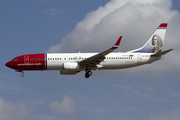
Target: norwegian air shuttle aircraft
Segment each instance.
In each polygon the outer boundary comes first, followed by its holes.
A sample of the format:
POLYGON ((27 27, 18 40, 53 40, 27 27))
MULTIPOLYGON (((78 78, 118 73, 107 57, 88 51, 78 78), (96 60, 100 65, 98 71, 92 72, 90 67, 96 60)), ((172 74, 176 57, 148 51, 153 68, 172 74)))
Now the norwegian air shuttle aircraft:
POLYGON ((18 72, 22 72, 21 76, 24 77, 23 71, 38 70, 60 70, 61 75, 74 75, 79 72, 81 71, 85 71, 85 77, 88 78, 92 75, 92 70, 118 69, 120 69, 134 67, 146 64, 149 64, 155 61, 159 60, 163 58, 165 54, 173 50, 174 49, 165 50, 167 51, 162 51, 162 49, 164 42, 165 35, 167 27, 167 23, 162 23, 157 29, 150 37, 144 45, 140 48, 130 51, 123 53, 120 52, 114 53, 111 52, 117 49, 121 41, 122 37, 121 35, 119 39, 118 39, 114 46, 107 50, 103 52, 99 53, 54 53, 32 54, 28 54, 19 56, 8 62, 5 65, 10 68, 14 69, 18 72))

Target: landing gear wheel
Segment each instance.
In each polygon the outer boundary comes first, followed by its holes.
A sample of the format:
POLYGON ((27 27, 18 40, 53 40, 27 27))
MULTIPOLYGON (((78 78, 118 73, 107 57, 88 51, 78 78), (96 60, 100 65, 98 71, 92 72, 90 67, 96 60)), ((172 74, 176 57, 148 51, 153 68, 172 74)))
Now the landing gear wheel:
POLYGON ((24 74, 22 72, 21 77, 24 77, 24 74))
POLYGON ((93 73, 89 70, 88 70, 85 75, 86 78, 89 78, 92 74, 93 73))
POLYGON ((90 77, 92 74, 92 73, 93 72, 89 71, 87 72, 90 77))

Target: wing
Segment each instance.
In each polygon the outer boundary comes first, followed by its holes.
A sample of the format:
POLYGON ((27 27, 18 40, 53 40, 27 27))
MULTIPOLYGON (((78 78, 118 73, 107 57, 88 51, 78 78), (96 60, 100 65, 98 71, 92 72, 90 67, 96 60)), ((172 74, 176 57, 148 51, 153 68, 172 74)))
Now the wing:
POLYGON ((118 48, 122 38, 122 37, 121 35, 117 41, 114 46, 109 49, 105 51, 95 55, 84 60, 79 62, 79 65, 83 68, 90 68, 88 69, 93 68, 97 68, 97 65, 102 62, 105 58, 105 56, 113 51, 118 48))

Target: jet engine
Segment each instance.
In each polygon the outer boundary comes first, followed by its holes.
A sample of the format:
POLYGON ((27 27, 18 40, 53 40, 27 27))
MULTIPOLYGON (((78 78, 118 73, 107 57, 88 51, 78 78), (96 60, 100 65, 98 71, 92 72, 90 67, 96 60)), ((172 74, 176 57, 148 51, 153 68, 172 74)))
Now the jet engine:
POLYGON ((64 71, 75 71, 79 70, 79 64, 75 62, 66 62, 68 63, 63 63, 63 67, 64 71))

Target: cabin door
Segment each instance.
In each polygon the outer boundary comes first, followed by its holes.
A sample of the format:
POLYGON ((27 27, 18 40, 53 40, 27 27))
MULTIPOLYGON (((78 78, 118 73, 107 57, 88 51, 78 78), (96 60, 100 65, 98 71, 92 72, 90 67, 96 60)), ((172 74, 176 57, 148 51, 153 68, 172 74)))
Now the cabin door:
POLYGON ((141 63, 142 61, 141 54, 138 54, 137 59, 138 59, 138 63, 141 63))
POLYGON ((27 56, 24 56, 24 63, 27 64, 29 63, 29 56, 25 55, 27 56))

